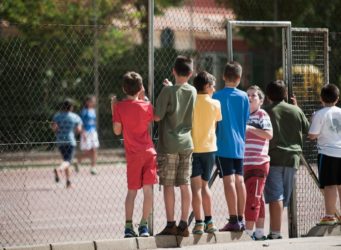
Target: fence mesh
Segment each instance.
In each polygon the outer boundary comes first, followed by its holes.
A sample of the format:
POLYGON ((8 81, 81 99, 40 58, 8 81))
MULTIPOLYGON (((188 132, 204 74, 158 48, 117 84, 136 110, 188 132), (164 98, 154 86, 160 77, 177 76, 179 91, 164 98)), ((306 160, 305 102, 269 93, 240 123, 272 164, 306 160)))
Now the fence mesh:
MULTIPOLYGON (((124 221, 124 203, 126 191, 126 178, 123 142, 112 134, 110 98, 113 93, 123 97, 120 85, 122 75, 127 71, 138 71, 142 76, 147 90, 148 68, 147 29, 130 20, 119 19, 109 25, 42 25, 33 27, 20 25, 0 26, 0 84, 1 88, 0 105, 0 246, 29 245, 61 241, 71 241, 122 237, 124 221), (85 160, 81 166, 79 173, 73 172, 72 179, 75 186, 72 190, 65 189, 65 183, 54 183, 53 170, 60 162, 60 156, 55 144, 55 137, 50 127, 53 114, 58 110, 60 102, 67 97, 71 97, 76 103, 75 112, 79 112, 87 94, 95 94, 97 98, 97 116, 100 145, 97 164, 98 175, 91 175, 89 162, 85 160)), ((149 93, 157 97, 162 87, 162 80, 167 78, 174 82, 171 71, 175 57, 181 53, 195 58, 195 71, 206 69, 217 77, 217 84, 222 85, 222 72, 226 59, 226 42, 224 20, 233 18, 233 13, 227 9, 215 7, 208 7, 203 4, 197 7, 184 5, 179 8, 168 8, 154 18, 155 51, 154 56, 154 93, 149 93)), ((320 43, 319 38, 307 39, 307 34, 293 36, 295 41, 293 48, 297 53, 293 63, 320 65, 318 61, 309 61, 311 50, 320 43)), ((218 227, 222 227, 228 214, 221 181, 217 180, 212 186, 214 210, 213 214, 218 227)), ((156 185, 154 191, 154 209, 153 219, 154 233, 158 233, 163 227, 166 219, 162 193, 156 185)), ((314 197, 307 202, 307 198, 299 196, 300 204, 318 204, 323 200, 308 179, 298 187, 298 195, 314 189, 314 197)), ((308 115, 315 109, 308 103, 316 97, 313 91, 308 92, 311 99, 307 100, 306 93, 297 88, 294 81, 294 89, 300 104, 308 115)), ((244 63, 252 64, 252 55, 245 49, 246 45, 240 37, 235 41, 236 57, 244 63)), ((139 193, 136 200, 133 222, 138 224, 142 211, 142 193, 139 193)), ((179 193, 177 193, 176 218, 179 219, 179 193)), ((249 67, 250 74, 257 72, 257 67, 249 67)), ((300 221, 304 226, 302 235, 310 224, 300 221)), ((136 10, 124 9, 130 16, 136 10)), ((308 220, 315 221, 315 217, 308 220)))

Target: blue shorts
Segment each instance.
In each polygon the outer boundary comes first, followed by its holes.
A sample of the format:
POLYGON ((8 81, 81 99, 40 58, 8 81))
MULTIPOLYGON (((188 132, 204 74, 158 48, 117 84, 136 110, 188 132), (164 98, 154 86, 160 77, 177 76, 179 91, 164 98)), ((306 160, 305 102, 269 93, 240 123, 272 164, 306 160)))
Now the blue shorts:
POLYGON ((289 205, 290 199, 292 193, 294 182, 296 171, 295 167, 272 166, 270 166, 269 174, 268 175, 265 186, 264 193, 265 198, 265 202, 268 203, 276 201, 283 201, 283 206, 286 207, 289 205))
POLYGON ((60 152, 62 156, 64 161, 66 161, 70 163, 72 163, 73 155, 74 155, 74 151, 75 147, 74 146, 65 144, 66 145, 61 145, 58 147, 60 152))
POLYGON ((243 176, 243 159, 226 158, 217 156, 216 159, 216 164, 219 171, 219 174, 220 178, 231 175, 239 175, 243 176))
POLYGON ((192 173, 191 178, 199 176, 204 180, 207 181, 210 179, 213 167, 215 163, 215 153, 213 152, 208 152, 206 153, 194 153, 192 154, 193 158, 192 165, 192 173))

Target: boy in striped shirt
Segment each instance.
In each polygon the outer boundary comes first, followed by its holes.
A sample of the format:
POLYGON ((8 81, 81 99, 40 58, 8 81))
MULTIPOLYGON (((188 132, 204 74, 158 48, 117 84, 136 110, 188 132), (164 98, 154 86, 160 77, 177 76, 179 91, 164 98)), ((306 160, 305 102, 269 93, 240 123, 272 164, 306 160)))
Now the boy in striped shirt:
POLYGON ((264 231, 265 205, 263 197, 263 192, 266 180, 269 170, 269 165, 270 159, 268 155, 269 145, 269 141, 272 137, 272 127, 270 119, 268 115, 264 110, 260 108, 264 100, 264 94, 258 86, 254 85, 248 88, 247 93, 250 104, 250 115, 247 123, 244 165, 244 178, 247 194, 245 212, 246 226, 245 224, 246 233, 250 235, 255 240, 265 240, 264 231), (253 234, 253 229, 256 223, 256 229, 253 234))

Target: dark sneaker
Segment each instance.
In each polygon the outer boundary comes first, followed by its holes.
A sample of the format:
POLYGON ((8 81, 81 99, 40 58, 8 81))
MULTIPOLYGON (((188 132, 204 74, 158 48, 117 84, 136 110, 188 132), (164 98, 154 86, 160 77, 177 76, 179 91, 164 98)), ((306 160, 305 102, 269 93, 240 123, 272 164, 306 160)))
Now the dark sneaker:
POLYGON ((59 175, 57 169, 54 169, 55 182, 59 182, 60 180, 59 175))
POLYGON ((131 228, 125 228, 124 234, 124 238, 128 238, 137 237, 137 235, 133 229, 131 228))
POLYGON ((156 235, 175 235, 173 236, 177 235, 177 228, 175 224, 173 226, 169 227, 167 226, 158 234, 156 235))
POLYGON ((182 227, 178 226, 177 229, 177 235, 180 236, 185 237, 189 237, 189 233, 188 226, 182 227))
POLYGON ((202 235, 204 233, 205 223, 203 222, 199 222, 197 223, 196 223, 192 231, 192 233, 198 235, 202 235))
POLYGON ((148 226, 146 225, 140 225, 138 229, 139 235, 141 237, 149 237, 150 235, 148 230, 148 226))
POLYGON ((226 231, 230 231, 237 232, 242 231, 241 228, 241 226, 239 222, 233 223, 229 222, 222 228, 218 230, 222 232, 226 231))
POLYGON ((217 231, 218 230, 214 224, 213 221, 210 221, 206 223, 205 226, 204 232, 209 233, 213 233, 217 231))
POLYGON ((270 233, 267 237, 268 240, 278 239, 282 239, 282 236, 281 235, 277 235, 270 233))
POLYGON ((255 232, 254 232, 251 237, 251 239, 255 240, 256 241, 262 241, 267 240, 267 238, 264 234, 261 238, 257 238, 255 234, 255 232))

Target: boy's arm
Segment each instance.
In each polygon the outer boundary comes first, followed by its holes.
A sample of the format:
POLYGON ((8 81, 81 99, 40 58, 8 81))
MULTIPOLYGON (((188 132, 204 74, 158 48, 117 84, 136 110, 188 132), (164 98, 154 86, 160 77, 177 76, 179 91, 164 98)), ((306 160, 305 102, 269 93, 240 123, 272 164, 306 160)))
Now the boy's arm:
POLYGON ((51 127, 52 130, 55 134, 58 130, 58 126, 56 122, 52 122, 51 127))
POLYGON ((115 121, 114 116, 115 118, 115 110, 117 102, 117 98, 114 94, 114 96, 112 96, 111 101, 112 121, 113 119, 113 133, 116 135, 120 135, 122 132, 122 124, 119 122, 115 121))
POLYGON ((311 140, 314 140, 318 138, 318 134, 313 134, 309 133, 307 137, 311 140))
POLYGON ((154 121, 158 122, 159 121, 163 118, 167 111, 168 102, 169 96, 170 95, 166 93, 167 89, 167 87, 166 87, 162 89, 157 99, 155 108, 154 113, 154 121))
POLYGON ((264 139, 266 139, 271 140, 273 136, 273 131, 271 130, 265 130, 261 129, 248 125, 247 124, 246 130, 264 139))

